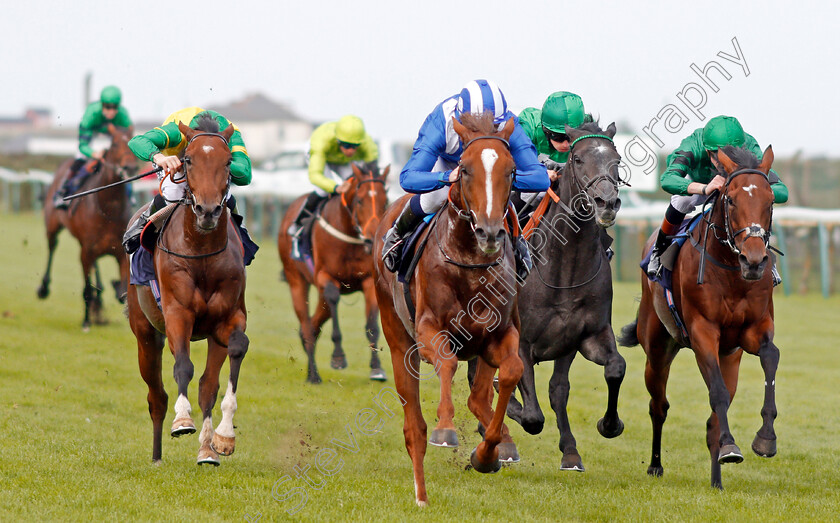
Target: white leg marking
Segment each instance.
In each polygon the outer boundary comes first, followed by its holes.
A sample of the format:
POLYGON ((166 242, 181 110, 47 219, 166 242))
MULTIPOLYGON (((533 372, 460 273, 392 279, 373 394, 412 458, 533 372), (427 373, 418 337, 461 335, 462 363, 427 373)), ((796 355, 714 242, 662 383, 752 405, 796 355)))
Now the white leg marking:
POLYGON ((488 218, 490 218, 493 204, 492 179, 491 174, 495 163, 498 158, 498 155, 495 150, 489 148, 482 150, 481 157, 485 170, 487 205, 487 210, 486 210, 488 218))
POLYGON ((222 418, 216 430, 219 435, 227 437, 235 437, 233 423, 233 417, 236 411, 237 407, 236 395, 233 391, 232 385, 229 381, 225 396, 221 404, 222 418))
POLYGON ((191 417, 191 406, 189 400, 183 395, 179 395, 174 406, 175 412, 175 419, 186 418, 191 417))
POLYGON ((208 417, 204 419, 201 432, 200 431, 199 441, 202 446, 208 446, 212 441, 214 433, 212 425, 212 416, 208 416, 208 417))

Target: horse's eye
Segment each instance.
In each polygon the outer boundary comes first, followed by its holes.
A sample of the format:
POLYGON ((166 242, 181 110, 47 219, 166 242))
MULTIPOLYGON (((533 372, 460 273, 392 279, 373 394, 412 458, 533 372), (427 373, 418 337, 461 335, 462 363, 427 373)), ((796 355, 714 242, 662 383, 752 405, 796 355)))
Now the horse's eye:
POLYGON ((185 163, 191 163, 191 158, 187 156, 183 159, 184 164, 185 163))
POLYGON ((574 155, 574 162, 577 164, 581 164, 582 162, 582 161, 578 155, 574 155))

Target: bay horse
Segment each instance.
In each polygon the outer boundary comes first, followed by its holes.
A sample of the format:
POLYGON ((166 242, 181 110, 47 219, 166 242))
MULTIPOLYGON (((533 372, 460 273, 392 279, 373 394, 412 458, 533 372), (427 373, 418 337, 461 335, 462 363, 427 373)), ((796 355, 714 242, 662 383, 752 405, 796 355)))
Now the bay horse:
POLYGON ((217 122, 210 117, 200 120, 197 130, 180 123, 179 128, 188 143, 183 155, 183 169, 187 196, 172 213, 167 227, 161 232, 152 257, 160 291, 160 309, 148 286, 130 285, 128 293, 128 319, 137 341, 140 372, 149 389, 147 398, 153 426, 153 461, 160 462, 162 428, 168 401, 161 375, 164 334, 175 358, 174 377, 179 391, 171 433, 175 437, 196 432, 188 396, 188 386, 193 376, 194 367, 190 359, 190 341, 207 339, 208 347, 205 371, 199 381, 199 402, 203 419, 197 463, 219 465, 219 454, 230 455, 235 447, 233 417, 237 408, 236 397, 240 367, 250 344, 246 335, 245 274, 242 244, 225 204, 230 184, 230 151, 227 143, 235 130, 232 125, 220 132, 217 122), (222 419, 214 432, 211 415, 219 390, 219 374, 226 357, 230 357, 230 372, 227 390, 221 405, 222 419))
MULTIPOLYGON (((642 345, 646 353, 645 382, 651 396, 650 413, 653 428, 652 453, 648 475, 662 476, 661 449, 662 429, 669 406, 666 389, 670 366, 680 348, 690 346, 709 391, 709 399, 712 412, 707 422, 707 444, 711 459, 711 486, 722 490, 721 464, 742 462, 743 456, 730 430, 727 416, 729 406, 735 395, 741 358, 744 351, 759 356, 765 377, 764 402, 761 412, 763 423, 752 444, 753 451, 760 456, 771 457, 776 454, 776 437, 773 424, 777 413, 775 402, 775 378, 780 352, 773 341, 774 331, 773 287, 771 271, 766 270, 774 197, 767 177, 774 158, 772 147, 767 148, 760 163, 748 150, 727 146, 712 155, 712 162, 727 179, 709 214, 687 239, 691 242, 680 250, 673 269, 673 302, 684 323, 684 332, 672 316, 660 285, 650 281, 642 270, 642 296, 636 320, 623 328, 619 341, 622 346, 642 345), (705 283, 698 285, 698 269, 705 283), (711 263, 701 265, 701 256, 711 263), (710 240, 703 253, 706 236, 710 240)), ((653 241, 653 235, 647 242, 647 252, 653 241)))
MULTIPOLYGON (((479 115, 466 113, 458 120, 453 118, 454 128, 463 144, 458 181, 451 185, 448 202, 438 213, 422 236, 430 241, 417 263, 408 294, 415 307, 415 315, 408 313, 402 285, 384 266, 380 256, 376 256, 376 292, 381 309, 382 327, 390 348, 396 388, 403 404, 405 444, 413 465, 416 503, 424 507, 428 501, 423 464, 426 447, 426 424, 421 411, 419 387, 421 359, 432 364, 439 375, 442 394, 438 411, 451 419, 452 404, 450 390, 457 361, 478 358, 477 371, 468 402, 469 409, 487 427, 483 440, 471 454, 470 463, 479 473, 497 472, 501 466, 498 447, 506 431, 503 422, 508 400, 522 373, 522 363, 518 355, 519 317, 516 298, 515 265, 511 243, 504 226, 516 166, 509 149, 508 141, 516 126, 512 118, 497 132, 490 113, 479 115), (497 368, 499 372, 499 397, 494 411, 492 407, 493 378, 497 368)), ((406 203, 406 195, 389 208, 377 231, 373 252, 382 252, 383 237, 406 203)))
MULTIPOLYGON (((59 234, 66 227, 79 242, 81 247, 80 255, 84 285, 83 289, 84 313, 82 328, 89 331, 91 320, 98 324, 107 323, 102 314, 101 283, 96 263, 99 258, 106 255, 114 256, 119 264, 120 280, 112 282, 120 303, 124 303, 128 283, 129 267, 122 245, 122 237, 131 215, 130 204, 125 187, 119 186, 73 200, 66 209, 55 209, 54 195, 68 177, 75 160, 69 159, 60 165, 51 184, 47 190, 44 202, 44 217, 48 248, 47 266, 37 293, 40 299, 48 298, 53 258, 59 234), (96 287, 91 282, 91 270, 96 272, 96 287)), ((111 124, 108 128, 112 141, 96 171, 83 184, 83 188, 87 189, 110 184, 131 176, 137 172, 137 160, 127 145, 132 133, 131 129, 120 129, 111 124)))
POLYGON ((576 128, 565 128, 572 144, 568 162, 523 233, 528 240, 535 266, 519 292, 521 328, 519 350, 525 369, 518 386, 522 396, 522 405, 512 396, 507 414, 531 434, 541 433, 545 420, 537 399, 533 367, 535 363, 554 360, 554 369, 549 384, 550 404, 555 413, 560 436, 559 447, 562 453, 561 470, 583 471, 584 467, 571 430, 567 412, 570 366, 579 351, 586 359, 603 366, 608 390, 607 411, 597 424, 598 432, 607 439, 621 435, 624 426, 617 412, 618 394, 627 367, 623 358, 618 352, 611 323, 613 289, 610 264, 601 238, 607 228, 613 225, 620 205, 618 186, 623 183, 619 175, 620 156, 612 142, 616 129, 613 123, 603 132, 595 121, 576 128))
POLYGON ((312 228, 312 253, 314 272, 303 262, 292 258, 292 238, 287 231, 307 196, 302 196, 293 202, 282 221, 278 238, 278 249, 285 279, 289 285, 294 309, 300 324, 299 334, 308 360, 307 382, 315 384, 321 383, 315 360, 315 346, 323 325, 327 319, 332 318, 332 338, 334 349, 331 359, 331 368, 344 369, 347 365, 338 318, 338 303, 341 295, 362 291, 365 299, 366 333, 371 348, 370 379, 381 381, 387 379, 379 359, 377 345, 379 337, 378 317, 379 312, 374 289, 372 239, 387 206, 386 179, 391 166, 386 166, 381 175, 373 169, 363 172, 354 162, 352 166, 353 174, 346 182, 347 190, 338 197, 329 199, 318 213, 312 228), (309 288, 314 284, 318 292, 318 300, 313 317, 309 313, 309 288))

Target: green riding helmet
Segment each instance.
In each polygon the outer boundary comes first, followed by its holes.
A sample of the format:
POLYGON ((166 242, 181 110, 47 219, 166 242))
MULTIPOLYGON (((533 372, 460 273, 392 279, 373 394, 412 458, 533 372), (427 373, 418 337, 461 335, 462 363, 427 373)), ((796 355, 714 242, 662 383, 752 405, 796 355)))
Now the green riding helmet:
POLYGON ((338 122, 336 126, 336 137, 339 141, 352 144, 360 144, 364 141, 365 135, 365 128, 361 119, 352 115, 344 115, 338 122))
POLYGON ((744 131, 740 123, 736 118, 728 116, 718 116, 711 119, 704 128, 702 136, 703 144, 706 150, 713 151, 725 146, 730 145, 740 147, 744 145, 746 140, 744 131))
POLYGON ((107 86, 101 91, 100 100, 102 104, 108 104, 119 105, 121 101, 121 92, 119 88, 115 86, 107 86))
POLYGON ((542 108, 541 115, 541 122, 543 126, 551 132, 565 134, 565 125, 572 127, 579 127, 585 120, 586 116, 582 99, 576 94, 564 91, 560 91, 552 94, 547 98, 542 108))

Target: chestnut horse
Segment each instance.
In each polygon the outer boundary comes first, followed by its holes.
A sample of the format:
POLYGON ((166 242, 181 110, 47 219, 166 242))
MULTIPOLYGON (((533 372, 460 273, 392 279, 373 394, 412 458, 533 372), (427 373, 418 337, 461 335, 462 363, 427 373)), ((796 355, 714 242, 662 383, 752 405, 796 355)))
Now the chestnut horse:
MULTIPOLYGON (((125 187, 119 186, 71 201, 67 209, 56 209, 53 201, 55 193, 69 175, 74 159, 62 163, 47 191, 44 203, 44 217, 49 252, 47 266, 40 286, 37 291, 38 298, 45 299, 49 294, 53 258, 59 232, 66 227, 79 242, 81 247, 80 255, 84 282, 83 295, 85 309, 82 327, 87 331, 91 324, 91 319, 98 324, 106 323, 101 311, 101 284, 96 262, 101 257, 107 255, 115 256, 119 264, 120 280, 112 282, 120 302, 124 304, 130 268, 122 246, 122 237, 131 215, 130 206, 125 187), (97 287, 91 283, 91 272, 96 268, 97 287)), ((107 185, 136 174, 137 160, 127 145, 132 131, 117 128, 112 124, 108 128, 113 141, 105 153, 97 171, 84 182, 83 187, 87 189, 107 185)))
MULTIPOLYGON (((662 429, 669 406, 666 396, 666 387, 671 363, 681 347, 691 347, 708 390, 712 412, 707 424, 707 444, 711 459, 711 485, 722 490, 721 463, 741 463, 743 457, 730 430, 727 415, 729 406, 735 395, 741 358, 744 351, 759 356, 765 376, 764 403, 761 414, 764 421, 751 446, 758 456, 771 457, 777 452, 773 423, 776 416, 775 379, 780 351, 773 342, 774 330, 773 288, 771 271, 766 270, 774 196, 768 180, 768 173, 774 158, 771 147, 766 148, 761 163, 749 151, 728 146, 719 150, 712 160, 727 179, 709 215, 688 239, 691 244, 681 248, 673 270, 673 301, 684 323, 685 333, 676 325, 659 283, 650 282, 642 271, 642 296, 636 321, 624 327, 619 340, 623 346, 643 345, 646 355, 645 381, 651 397, 650 412, 653 428, 652 454, 648 475, 662 476, 661 451, 662 429), (698 270, 703 271, 703 264, 705 284, 698 285, 698 270), (701 255, 706 235, 709 239, 705 255, 701 255), (701 264, 701 256, 711 263, 701 264)), ((647 243, 648 251, 653 240, 652 236, 647 243)))
MULTIPOLYGON (((396 387, 404 407, 404 431, 406 446, 413 465, 416 503, 423 507, 427 502, 423 463, 426 447, 426 425, 421 410, 419 391, 420 359, 431 363, 440 376, 442 393, 439 413, 452 410, 449 392, 457 361, 478 358, 477 371, 468 402, 471 411, 487 429, 483 440, 472 453, 469 463, 480 472, 495 472, 501 468, 498 446, 503 438, 503 421, 509 398, 522 373, 523 366, 518 354, 519 330, 513 250, 504 226, 515 169, 507 141, 516 126, 513 119, 508 120, 501 131, 497 133, 489 112, 479 116, 466 113, 459 122, 453 118, 454 128, 464 145, 460 162, 459 179, 450 189, 448 204, 440 210, 424 235, 429 241, 417 264, 409 294, 416 311, 412 318, 407 308, 402 285, 384 266, 380 256, 374 257, 377 272, 376 291, 380 306, 383 330, 390 347, 396 387), (495 411, 492 407, 493 378, 497 368, 499 372, 499 396, 495 411)), ((384 235, 406 203, 407 195, 389 208, 377 231, 374 252, 381 252, 384 235)))
POLYGON ((299 334, 308 360, 307 382, 316 384, 322 381, 315 362, 315 347, 322 326, 328 318, 332 318, 334 351, 331 360, 332 369, 342 369, 347 367, 338 320, 338 304, 340 296, 361 290, 364 294, 366 318, 366 333, 371 349, 370 380, 386 380, 385 373, 381 366, 376 347, 379 338, 378 311, 373 279, 373 258, 371 254, 372 239, 387 206, 387 197, 385 183, 390 167, 386 167, 381 176, 372 171, 363 172, 353 163, 353 176, 346 181, 347 189, 341 196, 328 200, 319 213, 312 228, 312 250, 314 274, 303 261, 293 260, 291 253, 292 239, 287 232, 306 197, 302 196, 292 203, 282 222, 278 239, 278 248, 285 278, 289 285, 295 312, 300 324, 299 334), (309 316, 309 288, 314 284, 318 292, 318 300, 314 316, 309 316))
POLYGON ((197 131, 179 123, 179 128, 188 143, 183 158, 187 196, 171 215, 168 226, 162 231, 152 257, 160 289, 161 305, 159 309, 148 286, 131 285, 128 294, 128 315, 131 328, 137 339, 140 372, 149 389, 148 398, 149 410, 153 423, 153 461, 161 460, 161 438, 168 398, 163 386, 161 374, 164 333, 175 359, 174 376, 178 389, 171 435, 175 437, 196 432, 187 395, 194 368, 190 358, 190 342, 207 338, 208 345, 206 367, 199 383, 199 402, 203 419, 197 463, 219 465, 219 454, 228 455, 234 451, 235 439, 233 417, 237 407, 236 395, 240 367, 250 343, 246 335, 245 276, 242 244, 225 204, 230 184, 230 153, 228 142, 235 129, 231 125, 221 133, 217 122, 208 117, 200 122, 197 131), (215 432, 212 423, 212 413, 219 387, 219 374, 226 357, 230 357, 230 375, 226 393, 221 405, 222 418, 215 432))

